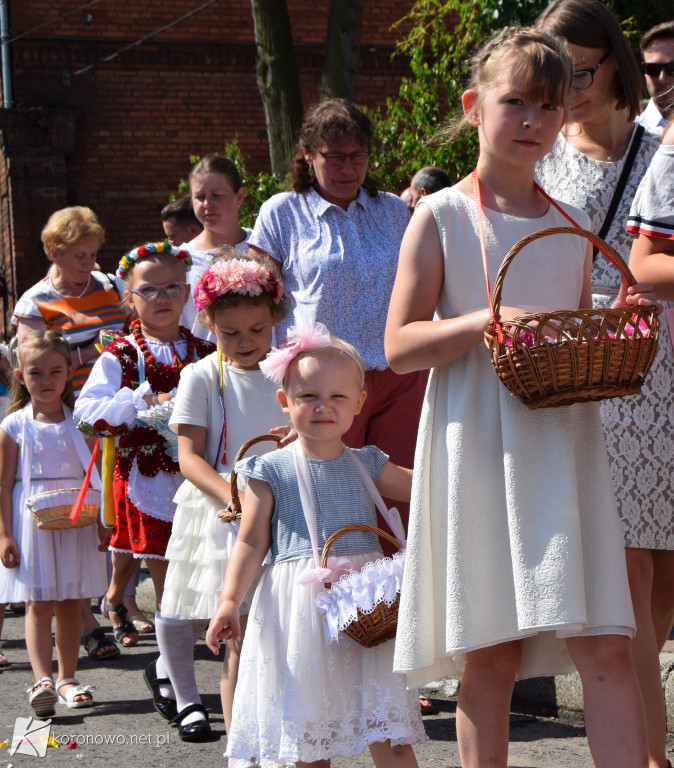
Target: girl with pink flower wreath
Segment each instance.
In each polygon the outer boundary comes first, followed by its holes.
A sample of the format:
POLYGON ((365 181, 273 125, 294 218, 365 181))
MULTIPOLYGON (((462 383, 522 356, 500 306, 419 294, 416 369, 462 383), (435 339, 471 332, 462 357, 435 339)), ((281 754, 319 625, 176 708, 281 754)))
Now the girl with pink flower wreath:
MULTIPOLYGON (((215 262, 198 279, 193 296, 200 320, 216 337, 218 350, 183 371, 169 425, 178 435, 178 460, 185 479, 174 499, 177 505, 171 537, 166 552, 169 563, 162 603, 162 620, 156 624, 158 644, 167 669, 167 676, 157 680, 157 711, 174 709, 180 737, 187 741, 202 741, 210 736, 207 713, 202 706, 196 684, 192 649, 216 609, 227 560, 235 540, 238 523, 224 523, 217 515, 231 500, 229 477, 234 457, 244 442, 254 436, 270 431, 287 432, 281 425, 287 423, 276 396, 276 385, 264 377, 258 366, 272 345, 272 327, 286 312, 286 300, 272 261, 260 253, 245 259, 230 246, 221 247, 215 262)), ((229 732, 241 642, 228 642, 221 679, 221 697, 226 728, 229 732)), ((264 442, 251 450, 259 454, 271 449, 274 443, 264 442)), ((243 624, 249 601, 242 606, 243 624)))

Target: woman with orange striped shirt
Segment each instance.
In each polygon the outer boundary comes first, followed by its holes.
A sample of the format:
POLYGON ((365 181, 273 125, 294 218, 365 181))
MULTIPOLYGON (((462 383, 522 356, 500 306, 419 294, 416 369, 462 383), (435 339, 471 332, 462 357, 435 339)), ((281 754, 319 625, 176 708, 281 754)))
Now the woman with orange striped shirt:
POLYGON ((52 265, 48 275, 23 294, 14 309, 14 317, 17 322, 19 344, 27 331, 47 328, 58 331, 71 343, 71 359, 74 369, 74 385, 76 396, 84 384, 99 353, 96 347, 101 331, 122 329, 125 317, 116 288, 106 275, 94 270, 98 251, 104 240, 104 230, 93 211, 88 207, 76 206, 59 210, 52 214, 42 232, 42 240, 45 252, 52 265))

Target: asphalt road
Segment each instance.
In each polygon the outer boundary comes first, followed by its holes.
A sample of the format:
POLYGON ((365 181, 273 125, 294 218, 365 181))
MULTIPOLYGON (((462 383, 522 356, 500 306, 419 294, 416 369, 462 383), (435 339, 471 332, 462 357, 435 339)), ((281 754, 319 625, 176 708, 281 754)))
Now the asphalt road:
MULTIPOLYGON (((16 753, 10 757, 8 746, 0 747, 0 768, 45 768, 51 766, 129 768, 134 767, 201 768, 212 765, 226 767, 226 761, 222 756, 227 742, 220 707, 218 684, 221 662, 212 655, 203 642, 197 644, 197 675, 204 704, 212 714, 214 737, 209 743, 191 744, 181 742, 176 731, 155 713, 142 677, 142 671, 157 655, 155 635, 144 635, 138 646, 123 651, 119 658, 105 663, 91 661, 81 649, 78 675, 82 683, 97 686, 94 695, 98 705, 91 709, 71 710, 59 705, 50 727, 52 736, 59 746, 48 748, 44 757, 16 753), (77 744, 77 748, 66 749, 68 740, 77 744)), ((590 768, 592 763, 581 725, 514 712, 511 716, 511 743, 509 765, 515 768, 590 768)), ((0 673, 0 742, 11 742, 17 717, 28 717, 30 713, 26 691, 33 681, 23 636, 23 617, 8 612, 3 633, 3 648, 12 665, 0 673)), ((456 742, 455 719, 456 704, 454 699, 434 691, 429 694, 438 708, 438 714, 424 718, 429 741, 415 747, 420 768, 458 768, 460 764, 456 742)), ((374 765, 368 753, 356 758, 333 761, 333 768, 357 768, 374 765)), ((670 756, 674 755, 674 740, 670 740, 670 756)))

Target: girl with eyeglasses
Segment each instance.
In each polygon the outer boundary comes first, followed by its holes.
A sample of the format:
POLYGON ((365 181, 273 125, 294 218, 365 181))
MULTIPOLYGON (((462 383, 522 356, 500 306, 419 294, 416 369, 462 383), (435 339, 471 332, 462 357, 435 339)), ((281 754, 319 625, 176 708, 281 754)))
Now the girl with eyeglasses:
POLYGON ((189 364, 208 355, 215 348, 209 343, 195 338, 189 330, 178 325, 189 290, 186 280, 187 269, 191 261, 189 253, 165 242, 150 244, 135 249, 121 259, 116 275, 124 281, 126 303, 137 316, 130 326, 130 334, 115 340, 106 347, 97 361, 75 405, 74 418, 79 428, 91 436, 119 436, 114 473, 115 525, 110 544, 113 564, 112 578, 104 602, 118 642, 135 646, 139 636, 123 603, 124 588, 136 567, 134 560, 145 558, 154 584, 159 612, 167 564, 165 554, 175 510, 173 498, 183 480, 177 460, 177 441, 171 437, 168 421, 181 371, 189 364))
MULTIPOLYGON (((632 201, 660 143, 659 135, 634 124, 640 109, 642 80, 638 65, 615 17, 600 0, 554 0, 540 16, 537 27, 565 39, 574 63, 574 95, 568 119, 551 152, 537 165, 540 184, 553 196, 584 210, 590 216, 592 228, 628 261, 633 237, 626 231, 632 201)), ((659 668, 659 651, 668 636, 674 608, 674 448, 670 432, 674 417, 674 352, 667 323, 662 321, 657 357, 640 395, 602 401, 600 408, 624 536, 629 577, 637 629, 632 645, 648 726, 650 768, 665 768, 665 708, 659 668)), ((620 284, 620 275, 600 252, 592 263, 593 305, 604 307, 611 305, 620 284)), ((667 280, 668 290, 656 285, 657 298, 672 298, 673 276, 667 280)))

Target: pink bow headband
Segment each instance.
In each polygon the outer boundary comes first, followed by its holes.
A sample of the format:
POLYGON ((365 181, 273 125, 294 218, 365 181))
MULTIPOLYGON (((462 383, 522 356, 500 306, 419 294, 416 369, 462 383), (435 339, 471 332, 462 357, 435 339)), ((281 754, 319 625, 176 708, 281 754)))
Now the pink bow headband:
POLYGON ((333 348, 345 354, 353 360, 362 372, 362 362, 347 349, 335 343, 325 325, 319 322, 311 321, 300 318, 295 325, 288 329, 286 344, 278 348, 272 348, 265 359, 259 363, 260 369, 266 377, 275 382, 278 386, 282 386, 290 363, 300 354, 327 348, 333 348))
POLYGON ((217 261, 205 271, 196 284, 193 295, 195 308, 200 311, 208 307, 216 301, 226 295, 232 293, 254 296, 258 296, 264 293, 270 295, 275 304, 279 303, 283 296, 283 284, 267 269, 255 261, 237 258, 226 261, 217 261))

